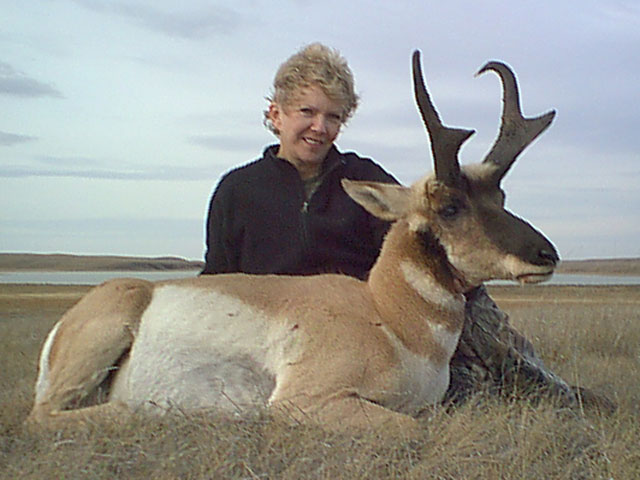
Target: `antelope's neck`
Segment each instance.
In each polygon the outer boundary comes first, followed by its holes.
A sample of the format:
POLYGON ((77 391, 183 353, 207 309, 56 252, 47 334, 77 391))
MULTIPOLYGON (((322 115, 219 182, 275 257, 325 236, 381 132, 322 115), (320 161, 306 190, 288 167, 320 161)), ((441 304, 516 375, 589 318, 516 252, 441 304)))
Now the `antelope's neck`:
MULTIPOLYGON (((455 338, 455 344, 463 326, 465 300, 460 280, 454 270, 450 267, 443 249, 425 243, 422 238, 401 231, 409 226, 396 223, 388 233, 380 255, 369 276, 368 284, 374 299, 387 327, 412 351, 418 354, 430 351, 440 337, 455 338)), ((441 345, 450 356, 452 345, 441 345)))

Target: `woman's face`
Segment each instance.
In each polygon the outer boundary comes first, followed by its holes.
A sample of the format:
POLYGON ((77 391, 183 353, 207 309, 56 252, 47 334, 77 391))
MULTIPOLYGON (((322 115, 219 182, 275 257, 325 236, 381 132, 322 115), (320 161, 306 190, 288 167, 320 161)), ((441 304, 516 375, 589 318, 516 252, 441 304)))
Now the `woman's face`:
POLYGON ((272 123, 279 131, 280 145, 278 156, 287 160, 295 166, 303 179, 309 178, 319 173, 323 161, 340 131, 342 114, 343 109, 341 105, 327 97, 319 87, 314 86, 300 90, 291 104, 284 106, 275 102, 271 104, 269 113, 272 123))

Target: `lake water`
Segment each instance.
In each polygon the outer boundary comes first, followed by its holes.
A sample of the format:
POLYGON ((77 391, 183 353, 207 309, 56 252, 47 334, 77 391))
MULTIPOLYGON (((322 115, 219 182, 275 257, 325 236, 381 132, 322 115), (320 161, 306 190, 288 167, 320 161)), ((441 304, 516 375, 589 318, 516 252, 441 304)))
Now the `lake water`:
MULTIPOLYGON (((198 271, 194 270, 178 271, 151 271, 135 272, 129 271, 123 272, 119 271, 109 272, 42 272, 38 271, 20 272, 0 272, 0 283, 56 284, 91 285, 96 285, 109 279, 125 277, 138 278, 155 281, 176 278, 188 278, 197 276, 198 271)), ((568 274, 556 274, 545 284, 558 285, 640 285, 640 276, 611 276, 568 274)), ((496 281, 492 284, 515 284, 514 282, 496 281)))
MULTIPOLYGON (((570 274, 554 274, 551 279, 543 284, 554 285, 640 285, 640 276, 618 276, 596 275, 570 274)), ((493 281, 488 284, 505 285, 516 285, 516 282, 502 281, 493 281)))

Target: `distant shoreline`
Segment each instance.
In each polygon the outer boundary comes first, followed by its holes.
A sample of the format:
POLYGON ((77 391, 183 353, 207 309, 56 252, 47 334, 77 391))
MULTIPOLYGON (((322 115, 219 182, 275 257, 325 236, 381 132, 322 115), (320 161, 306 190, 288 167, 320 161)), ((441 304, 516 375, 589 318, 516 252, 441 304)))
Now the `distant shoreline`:
POLYGON ((616 258, 614 259, 598 259, 572 260, 562 261, 555 273, 564 274, 602 275, 629 276, 640 276, 640 258, 616 258))
MULTIPOLYGON (((0 253, 0 272, 37 271, 64 272, 125 271, 165 271, 202 270, 204 265, 203 261, 190 260, 178 257, 140 257, 130 256, 53 254, 9 253, 0 253)), ((640 276, 640 258, 616 258, 608 259, 568 260, 561 263, 556 272, 564 274, 602 275, 629 276, 640 276)))
POLYGON ((37 271, 62 272, 124 271, 169 271, 192 270, 202 270, 204 264, 200 261, 189 260, 177 257, 153 257, 77 255, 67 254, 40 254, 18 253, 0 253, 0 272, 37 271))

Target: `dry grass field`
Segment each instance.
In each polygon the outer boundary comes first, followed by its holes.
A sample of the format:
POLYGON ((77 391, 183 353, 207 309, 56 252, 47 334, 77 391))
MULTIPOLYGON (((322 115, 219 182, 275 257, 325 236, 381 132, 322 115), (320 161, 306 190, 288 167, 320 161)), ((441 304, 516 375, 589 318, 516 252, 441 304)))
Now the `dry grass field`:
POLYGON ((525 400, 498 399, 479 394, 472 402, 455 409, 435 408, 423 417, 424 433, 419 441, 388 438, 384 432, 355 436, 331 434, 314 427, 288 425, 270 418, 267 412, 257 412, 242 419, 231 420, 212 416, 179 415, 163 418, 136 416, 120 427, 102 421, 82 428, 51 432, 31 431, 21 425, 31 405, 39 350, 47 332, 65 309, 72 305, 88 287, 0 284, 0 479, 381 479, 640 479, 640 287, 566 287, 560 286, 510 287, 496 286, 489 289, 499 305, 510 314, 513 324, 530 338, 547 364, 570 383, 595 389, 615 400, 620 407, 611 415, 578 409, 573 412, 556 408, 551 401, 532 403, 525 400))

